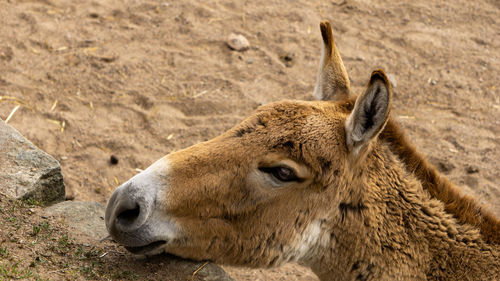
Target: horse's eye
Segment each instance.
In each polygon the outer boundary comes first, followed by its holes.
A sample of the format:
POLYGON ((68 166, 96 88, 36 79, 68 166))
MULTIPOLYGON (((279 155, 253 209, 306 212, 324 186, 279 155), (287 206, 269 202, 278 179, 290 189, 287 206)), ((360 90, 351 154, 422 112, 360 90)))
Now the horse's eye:
POLYGON ((272 175, 277 179, 284 182, 297 181, 299 180, 295 173, 291 168, 280 166, 276 167, 263 167, 259 168, 262 172, 268 173, 272 175))

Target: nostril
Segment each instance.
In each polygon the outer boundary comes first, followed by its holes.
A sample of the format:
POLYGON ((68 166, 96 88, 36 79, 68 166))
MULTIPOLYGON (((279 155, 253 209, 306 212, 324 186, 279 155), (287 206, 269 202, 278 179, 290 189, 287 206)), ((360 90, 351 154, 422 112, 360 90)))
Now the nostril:
POLYGON ((138 218, 141 210, 139 205, 137 203, 133 209, 128 209, 124 210, 118 214, 117 218, 117 222, 122 225, 125 226, 134 224, 138 218))
POLYGON ((110 198, 107 205, 105 218, 107 230, 111 234, 116 236, 119 233, 130 233, 144 226, 152 214, 155 202, 155 194, 142 189, 141 187, 130 183, 126 183, 117 189, 110 198))

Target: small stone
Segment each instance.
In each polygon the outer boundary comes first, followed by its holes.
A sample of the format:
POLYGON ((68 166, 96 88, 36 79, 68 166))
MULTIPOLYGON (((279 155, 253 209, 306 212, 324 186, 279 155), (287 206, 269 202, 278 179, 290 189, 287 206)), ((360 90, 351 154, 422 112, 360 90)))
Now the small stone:
POLYGON ((232 49, 236 51, 244 51, 248 49, 249 49, 250 45, 248 41, 243 35, 231 33, 228 38, 227 43, 228 46, 232 49))
POLYGON ((294 63, 294 54, 292 53, 286 53, 282 55, 281 54, 280 58, 284 63, 286 67, 292 67, 294 63))
POLYGON ((387 76, 389 80, 392 85, 393 88, 396 88, 397 86, 397 82, 395 76, 393 74, 389 73, 387 76))
POLYGON ((430 162, 434 165, 435 165, 438 170, 443 173, 448 174, 454 169, 455 169, 455 165, 450 162, 450 161, 445 160, 430 156, 429 159, 430 162))
POLYGON ((110 158, 110 160, 109 160, 112 165, 114 165, 118 164, 119 160, 115 155, 111 155, 110 158))
POLYGON ((283 58, 284 60, 288 62, 293 60, 293 55, 291 54, 286 54, 288 55, 284 55, 283 58))
POLYGON ((431 78, 429 78, 428 81, 429 84, 432 85, 436 85, 437 83, 437 81, 431 78))
POLYGON ((477 166, 473 165, 468 165, 466 168, 466 172, 470 174, 477 173, 479 172, 479 168, 477 166))
POLYGON ((452 171, 455 167, 452 163, 443 161, 440 161, 438 164, 438 168, 441 172, 448 173, 452 171))

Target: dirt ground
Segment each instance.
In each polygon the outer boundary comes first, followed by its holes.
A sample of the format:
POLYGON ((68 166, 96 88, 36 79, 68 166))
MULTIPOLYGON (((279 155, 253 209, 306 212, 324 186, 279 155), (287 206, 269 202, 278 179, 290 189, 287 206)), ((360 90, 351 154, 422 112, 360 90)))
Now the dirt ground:
POLYGON ((73 230, 63 218, 46 214, 43 208, 39 206, 34 202, 17 200, 8 198, 0 192, 0 280, 34 280, 38 281, 51 280, 131 280, 196 281, 206 280, 207 275, 215 276, 220 268, 214 268, 214 265, 204 265, 204 262, 190 262, 165 254, 147 258, 138 258, 133 256, 122 247, 109 240, 96 243, 96 240, 73 230))
MULTIPOLYGON (((0 117, 4 120, 20 105, 8 121, 31 141, 61 162, 68 196, 76 200, 105 202, 116 187, 163 155, 211 138, 230 128, 261 104, 284 99, 311 99, 317 71, 321 44, 318 23, 325 18, 331 21, 338 46, 355 90, 359 92, 367 82, 371 70, 381 67, 392 76, 395 86, 393 116, 400 121, 413 141, 443 173, 467 193, 474 194, 500 216, 500 84, 500 2, 493 0, 471 1, 375 1, 371 0, 297 1, 156 1, 124 0, 82 1, 60 0, 26 1, 0 0, 0 117), (246 52, 231 51, 224 42, 231 32, 242 33, 252 45, 246 52), (118 157, 118 165, 110 165, 110 155, 118 157)), ((271 270, 227 269, 238 280, 316 280, 310 272, 294 264, 284 268, 271 270)))

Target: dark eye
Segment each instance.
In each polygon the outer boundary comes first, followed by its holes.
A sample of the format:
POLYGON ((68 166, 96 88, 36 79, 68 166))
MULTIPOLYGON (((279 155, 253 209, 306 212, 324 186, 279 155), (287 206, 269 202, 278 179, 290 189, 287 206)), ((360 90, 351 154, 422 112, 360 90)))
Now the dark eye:
POLYGON ((293 170, 287 167, 277 166, 279 167, 260 167, 259 170, 262 170, 261 171, 272 175, 277 179, 284 182, 297 181, 299 180, 297 176, 295 174, 293 170))

